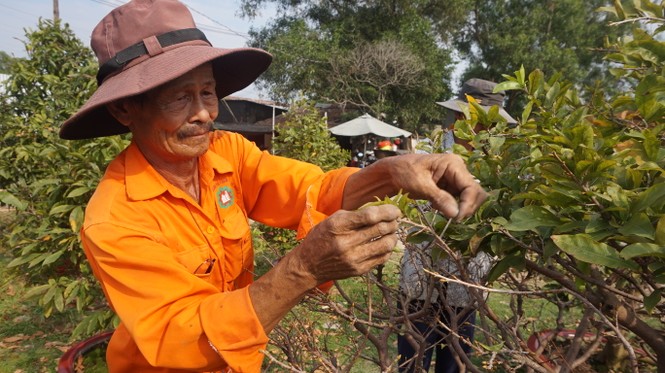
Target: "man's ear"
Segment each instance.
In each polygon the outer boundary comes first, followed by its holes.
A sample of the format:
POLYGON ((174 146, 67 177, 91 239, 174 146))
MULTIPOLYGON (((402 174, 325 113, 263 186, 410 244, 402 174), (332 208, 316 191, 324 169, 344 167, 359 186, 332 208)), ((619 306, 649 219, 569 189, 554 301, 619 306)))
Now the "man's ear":
POLYGON ((106 105, 107 109, 115 119, 123 125, 127 127, 131 126, 131 119, 130 112, 132 103, 126 99, 121 99, 112 102, 106 105))

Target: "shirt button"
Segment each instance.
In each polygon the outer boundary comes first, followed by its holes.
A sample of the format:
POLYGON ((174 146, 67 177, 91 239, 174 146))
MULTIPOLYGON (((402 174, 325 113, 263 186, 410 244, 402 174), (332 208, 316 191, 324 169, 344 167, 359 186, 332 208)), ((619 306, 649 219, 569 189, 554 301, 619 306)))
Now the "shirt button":
POLYGON ((209 226, 207 229, 207 233, 209 234, 213 234, 215 232, 215 228, 213 226, 209 226))

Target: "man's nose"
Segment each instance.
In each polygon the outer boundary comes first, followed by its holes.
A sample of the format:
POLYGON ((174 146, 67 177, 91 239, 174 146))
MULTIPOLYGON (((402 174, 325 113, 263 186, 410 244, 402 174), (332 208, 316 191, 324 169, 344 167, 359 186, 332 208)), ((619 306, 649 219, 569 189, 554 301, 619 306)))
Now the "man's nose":
POLYGON ((211 112, 212 108, 206 105, 205 101, 201 96, 197 96, 192 103, 191 111, 192 111, 190 120, 194 122, 198 121, 202 123, 206 123, 213 120, 213 115, 211 112))

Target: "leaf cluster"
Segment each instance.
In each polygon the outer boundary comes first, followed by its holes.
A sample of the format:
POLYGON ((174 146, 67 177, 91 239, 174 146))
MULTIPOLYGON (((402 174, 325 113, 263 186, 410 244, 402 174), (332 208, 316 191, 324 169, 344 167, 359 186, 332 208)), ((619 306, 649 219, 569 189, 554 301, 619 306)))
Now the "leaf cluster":
POLYGON ((350 158, 349 151, 342 149, 338 142, 332 136, 328 129, 327 121, 310 101, 301 99, 290 106, 289 112, 284 115, 284 120, 277 126, 276 135, 273 140, 273 147, 275 154, 290 158, 299 160, 314 164, 320 167, 325 171, 329 171, 344 166, 350 158))
MULTIPOLYGON (((272 96, 279 99, 291 99, 303 94, 313 100, 338 104, 351 111, 366 112, 376 117, 386 117, 390 123, 394 120, 413 130, 421 123, 431 123, 439 120, 442 112, 432 103, 451 94, 447 84, 452 70, 450 50, 441 45, 432 28, 432 19, 422 17, 427 2, 397 2, 371 1, 334 3, 330 2, 287 2, 277 1, 280 11, 278 18, 263 29, 252 31, 250 44, 270 51, 274 56, 272 67, 259 81, 259 86, 269 90, 272 96)), ((267 3, 263 1, 247 1, 243 3, 256 5, 267 3)))
MULTIPOLYGON (((662 110, 665 103, 660 79, 663 75, 662 42, 658 38, 664 8, 643 2, 615 3, 614 12, 624 9, 626 20, 649 15, 655 27, 636 27, 631 35, 607 46, 610 53, 605 57, 612 65, 612 87, 622 87, 618 93, 600 84, 589 86, 567 79, 565 75, 520 67, 511 75, 505 75, 496 90, 507 91, 524 101, 517 126, 506 125, 495 106, 487 111, 471 99, 465 120, 455 123, 455 137, 470 141, 471 152, 458 145, 453 149, 467 160, 468 167, 490 194, 486 203, 467 222, 455 223, 404 195, 372 204, 393 203, 404 212, 404 224, 410 234, 405 246, 436 242, 429 255, 469 259, 481 250, 497 258, 487 278, 491 300, 496 296, 492 291, 506 293, 504 313, 495 309, 482 297, 477 297, 479 320, 475 334, 481 342, 474 344, 476 358, 464 361, 469 371, 481 371, 500 364, 508 371, 571 371, 606 355, 603 368, 618 371, 663 371, 665 367, 665 345, 663 323, 665 319, 665 174, 665 123, 662 110), (526 347, 530 334, 544 327, 554 330, 566 330, 575 337, 570 342, 546 348, 552 355, 544 356, 526 347), (526 316, 532 306, 552 310, 552 320, 533 320, 526 316), (612 350, 616 345, 625 352, 620 359, 612 350)), ((400 293, 383 265, 357 282, 367 281, 364 294, 352 294, 350 283, 336 284, 343 302, 333 293, 325 307, 338 317, 348 317, 357 331, 347 337, 353 341, 362 340, 376 348, 378 358, 371 360, 383 371, 396 366, 385 338, 389 333, 408 333, 408 322, 424 316, 394 308, 400 293), (381 293, 381 300, 372 296, 372 292, 381 293)), ((443 130, 436 130, 430 137, 434 145, 428 150, 436 152, 443 130)), ((432 277, 433 286, 444 287, 448 277, 432 277)), ((313 345, 311 352, 321 351, 322 346, 313 345)))
MULTIPOLYGON (((16 216, 2 238, 4 246, 11 248, 14 258, 8 266, 25 275, 33 287, 27 295, 36 297, 46 316, 74 307, 79 311, 99 307, 103 296, 91 273, 80 245, 79 233, 83 220, 85 206, 110 159, 126 146, 126 140, 117 137, 75 142, 64 142, 58 138, 59 125, 81 106, 94 90, 96 65, 91 52, 74 35, 68 25, 41 19, 37 30, 27 34, 26 49, 28 56, 13 63, 4 88, 1 113, 0 162, 0 202, 16 209, 16 216)), ((92 333, 107 323, 101 322, 86 331, 92 333)))
POLYGON ((539 69, 528 74, 521 68, 497 86, 496 90, 509 90, 522 96, 526 102, 519 125, 514 128, 499 124, 476 133, 470 129, 492 117, 494 113, 480 113, 473 104, 466 120, 468 126, 456 126, 455 136, 471 140, 474 150, 469 152, 456 148, 467 158, 470 169, 490 193, 490 197, 473 218, 464 225, 473 229, 451 228, 458 234, 449 238, 450 244, 470 252, 479 247, 500 259, 489 274, 489 282, 498 284, 519 274, 526 276, 536 274, 546 279, 548 288, 565 290, 575 306, 580 308, 595 325, 591 327, 580 321, 579 331, 612 329, 613 333, 634 335, 640 345, 648 346, 659 366, 665 359, 662 324, 654 326, 653 321, 665 317, 665 177, 665 123, 663 115, 663 43, 643 29, 636 28, 631 36, 612 46, 614 52, 605 57, 616 65, 612 72, 626 91, 611 96, 599 86, 581 93, 575 85, 557 74, 549 78, 539 69))

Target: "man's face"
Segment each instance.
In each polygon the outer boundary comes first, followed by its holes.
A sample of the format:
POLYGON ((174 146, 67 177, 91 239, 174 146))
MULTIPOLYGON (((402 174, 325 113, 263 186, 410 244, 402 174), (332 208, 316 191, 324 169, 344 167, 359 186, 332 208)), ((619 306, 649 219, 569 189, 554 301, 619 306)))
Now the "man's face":
POLYGON ((146 93, 143 100, 136 101, 127 106, 129 121, 128 126, 133 134, 133 138, 147 159, 152 163, 175 163, 194 159, 207 151, 209 144, 209 134, 212 124, 218 113, 218 100, 215 90, 215 83, 211 63, 199 67, 176 79, 146 93))

